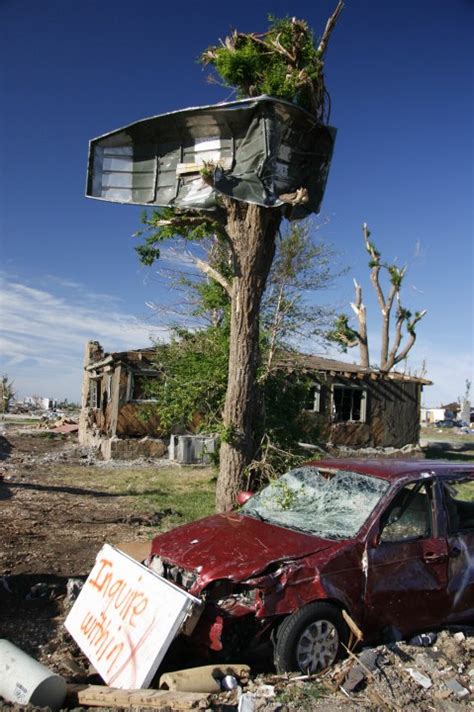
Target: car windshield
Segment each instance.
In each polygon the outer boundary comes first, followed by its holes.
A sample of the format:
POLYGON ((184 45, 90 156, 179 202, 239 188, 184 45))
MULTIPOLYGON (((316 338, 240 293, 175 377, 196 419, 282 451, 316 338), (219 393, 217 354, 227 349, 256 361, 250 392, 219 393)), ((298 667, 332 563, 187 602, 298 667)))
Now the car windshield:
POLYGON ((320 470, 314 466, 304 466, 292 470, 272 483, 245 503, 241 509, 241 513, 281 526, 326 538, 348 538, 354 536, 359 530, 389 487, 389 483, 381 479, 353 472, 337 470, 320 470))

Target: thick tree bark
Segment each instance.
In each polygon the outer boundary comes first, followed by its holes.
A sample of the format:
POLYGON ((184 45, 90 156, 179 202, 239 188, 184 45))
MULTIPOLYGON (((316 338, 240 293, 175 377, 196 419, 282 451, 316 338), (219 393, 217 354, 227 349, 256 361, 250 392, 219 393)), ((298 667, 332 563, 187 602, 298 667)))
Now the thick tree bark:
POLYGON ((235 506, 236 495, 244 486, 244 470, 253 458, 255 451, 254 433, 259 401, 256 384, 256 375, 259 357, 259 321, 261 301, 275 252, 275 239, 281 219, 281 209, 270 209, 226 199, 227 217, 226 231, 232 245, 234 260, 234 277, 232 283, 231 306, 231 322, 228 383, 224 412, 224 432, 220 452, 220 471, 217 485, 216 500, 216 511, 226 511, 235 506))

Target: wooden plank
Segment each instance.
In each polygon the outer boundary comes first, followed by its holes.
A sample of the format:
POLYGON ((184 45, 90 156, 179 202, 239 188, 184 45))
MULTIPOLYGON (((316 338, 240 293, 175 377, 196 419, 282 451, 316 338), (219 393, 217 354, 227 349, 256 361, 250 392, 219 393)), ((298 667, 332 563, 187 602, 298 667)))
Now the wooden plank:
POLYGON ((151 549, 151 540, 145 541, 138 540, 125 542, 123 541, 117 543, 113 542, 113 545, 118 549, 140 563, 145 560, 149 556, 151 549))
MULTIPOLYGON (((199 173, 203 169, 204 165, 203 159, 199 163, 178 163, 176 168, 176 172, 177 176, 183 175, 191 173, 199 173)), ((217 156, 215 160, 208 161, 217 167, 218 166, 225 170, 229 170, 232 166, 233 157, 219 157, 217 156)))
POLYGON ((170 710, 183 711, 205 706, 209 702, 210 694, 200 693, 169 691, 150 689, 127 690, 95 685, 91 685, 86 688, 78 691, 77 695, 79 704, 89 706, 116 707, 132 708, 145 706, 157 710, 170 710))

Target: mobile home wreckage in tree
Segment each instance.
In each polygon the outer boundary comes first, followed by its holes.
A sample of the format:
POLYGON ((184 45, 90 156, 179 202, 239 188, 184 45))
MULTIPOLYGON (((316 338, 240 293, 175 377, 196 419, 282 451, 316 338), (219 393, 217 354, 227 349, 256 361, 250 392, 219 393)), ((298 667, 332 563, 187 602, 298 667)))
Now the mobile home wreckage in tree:
MULTIPOLYGON (((416 445, 419 439, 421 394, 423 386, 432 384, 429 380, 397 372, 383 373, 378 370, 318 356, 292 353, 278 356, 277 368, 289 374, 303 373, 314 377, 314 383, 301 407, 319 426, 320 442, 323 446, 361 448, 401 448, 407 445, 416 445)), ((147 395, 146 382, 160 376, 155 362, 156 352, 154 347, 122 352, 106 353, 98 342, 87 342, 85 355, 79 437, 81 444, 99 449, 105 459, 118 458, 159 457, 166 456, 170 434, 160 430, 159 408, 147 395)))

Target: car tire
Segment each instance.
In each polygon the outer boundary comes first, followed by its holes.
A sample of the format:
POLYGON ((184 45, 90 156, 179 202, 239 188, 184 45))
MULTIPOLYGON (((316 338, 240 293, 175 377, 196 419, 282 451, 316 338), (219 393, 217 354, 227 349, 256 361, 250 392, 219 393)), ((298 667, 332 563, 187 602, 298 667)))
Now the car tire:
POLYGON ((307 674, 313 674, 329 667, 342 655, 349 638, 349 630, 338 608, 331 604, 322 602, 316 602, 307 605, 284 619, 277 632, 274 649, 274 663, 278 673, 297 671, 307 674))

